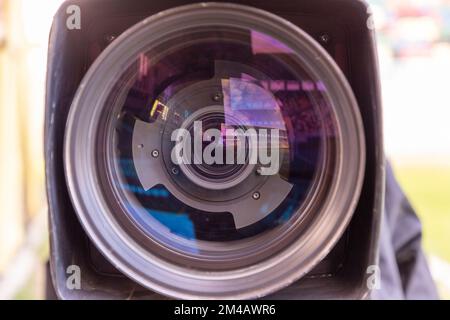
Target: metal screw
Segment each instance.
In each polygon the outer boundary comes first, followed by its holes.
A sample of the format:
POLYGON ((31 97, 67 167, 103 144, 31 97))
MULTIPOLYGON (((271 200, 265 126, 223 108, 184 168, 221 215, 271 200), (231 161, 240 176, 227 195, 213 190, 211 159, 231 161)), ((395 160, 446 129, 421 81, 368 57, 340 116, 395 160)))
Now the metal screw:
POLYGON ((213 100, 216 102, 218 102, 222 99, 222 95, 219 93, 218 93, 213 96, 213 100))
POLYGON ((253 192, 252 198, 255 200, 259 200, 261 198, 261 194, 259 192, 255 192, 254 194, 253 192))
POLYGON ((152 153, 152 157, 154 158, 158 158, 160 154, 159 150, 153 150, 152 153))
POLYGON ((107 35, 106 34, 105 39, 108 43, 112 43, 116 38, 116 36, 114 35, 107 35))
POLYGON ((330 42, 331 38, 329 35, 330 34, 323 33, 325 34, 320 35, 319 40, 320 38, 320 42, 324 44, 328 44, 330 42))
POLYGON ((172 173, 175 175, 178 175, 179 173, 179 169, 177 167, 173 167, 172 169, 172 173))

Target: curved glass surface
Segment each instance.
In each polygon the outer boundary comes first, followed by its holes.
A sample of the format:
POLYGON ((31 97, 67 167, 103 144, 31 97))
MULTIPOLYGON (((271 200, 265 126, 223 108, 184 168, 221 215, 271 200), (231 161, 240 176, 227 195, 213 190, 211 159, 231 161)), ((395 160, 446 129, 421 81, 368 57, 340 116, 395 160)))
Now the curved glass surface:
POLYGON ((199 263, 200 268, 226 268, 250 264, 267 257, 288 244, 306 228, 328 193, 330 184, 335 174, 339 140, 337 123, 323 83, 306 72, 297 53, 276 39, 255 30, 221 26, 207 26, 188 29, 167 35, 159 42, 150 46, 126 66, 109 97, 103 116, 104 127, 99 136, 104 147, 98 150, 99 158, 107 164, 101 178, 112 191, 108 196, 114 198, 123 210, 117 213, 119 220, 138 230, 144 240, 149 239, 158 244, 161 255, 188 265, 199 263))

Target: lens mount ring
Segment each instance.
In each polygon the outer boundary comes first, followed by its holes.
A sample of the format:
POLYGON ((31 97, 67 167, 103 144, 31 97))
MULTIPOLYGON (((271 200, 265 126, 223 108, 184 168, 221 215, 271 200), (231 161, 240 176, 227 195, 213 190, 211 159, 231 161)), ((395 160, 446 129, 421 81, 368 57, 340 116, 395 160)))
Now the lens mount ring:
POLYGON ((147 19, 128 30, 106 49, 90 68, 82 82, 71 106, 67 124, 64 151, 64 163, 67 182, 71 199, 79 220, 93 242, 111 263, 126 275, 144 286, 167 296, 184 299, 248 299, 262 297, 289 285, 306 274, 326 256, 342 235, 350 221, 359 199, 364 176, 365 158, 365 145, 363 125, 356 100, 345 77, 331 57, 307 34, 291 23, 275 15, 255 8, 234 4, 202 3, 170 9, 147 19), (186 28, 205 25, 226 26, 236 26, 265 33, 287 45, 302 61, 307 71, 322 80, 334 107, 335 116, 338 121, 339 153, 336 176, 330 187, 331 191, 307 231, 290 245, 271 257, 248 268, 212 272, 190 268, 172 263, 146 250, 121 228, 111 212, 109 203, 99 185, 96 151, 99 147, 93 137, 98 134, 100 125, 99 120, 105 107, 105 102, 116 80, 121 74, 123 66, 133 60, 150 43, 160 41, 169 33, 186 28))
MULTIPOLYGON (((255 164, 245 164, 243 169, 233 174, 230 178, 225 181, 221 179, 213 180, 208 180, 204 178, 194 170, 190 164, 186 164, 187 161, 183 161, 180 165, 180 168, 187 177, 196 184, 206 189, 215 190, 225 190, 236 186, 246 180, 249 175, 255 172, 255 164)), ((195 121, 200 120, 204 117, 214 113, 218 114, 223 113, 223 108, 219 106, 212 106, 198 110, 189 116, 181 126, 182 129, 190 130, 192 128, 195 121)), ((251 149, 248 157, 252 157, 251 153, 256 151, 251 149)))

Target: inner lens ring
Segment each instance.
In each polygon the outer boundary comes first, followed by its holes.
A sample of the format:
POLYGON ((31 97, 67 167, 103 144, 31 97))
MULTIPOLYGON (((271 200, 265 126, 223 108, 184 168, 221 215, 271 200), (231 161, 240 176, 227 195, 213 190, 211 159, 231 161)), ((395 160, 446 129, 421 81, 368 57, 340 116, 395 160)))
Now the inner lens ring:
MULTIPOLYGON (((241 183, 251 174, 255 172, 255 165, 249 164, 248 159, 251 155, 246 153, 246 163, 243 165, 224 165, 222 170, 203 163, 199 165, 194 164, 182 163, 180 167, 183 173, 192 181, 196 184, 204 188, 214 190, 223 190, 231 188, 241 183)), ((219 121, 219 123, 224 123, 225 116, 221 107, 217 106, 211 106, 199 110, 185 120, 181 127, 189 132, 193 133, 194 127, 194 123, 197 121, 202 121, 204 131, 205 131, 211 128, 219 129, 214 124, 215 121, 219 121)), ((237 124, 243 120, 241 119, 234 119, 233 123, 237 124)), ((198 155, 192 153, 191 159, 195 159, 198 155)), ((247 145, 246 147, 246 151, 252 152, 247 145)), ((247 129, 244 125, 238 128, 247 129)))

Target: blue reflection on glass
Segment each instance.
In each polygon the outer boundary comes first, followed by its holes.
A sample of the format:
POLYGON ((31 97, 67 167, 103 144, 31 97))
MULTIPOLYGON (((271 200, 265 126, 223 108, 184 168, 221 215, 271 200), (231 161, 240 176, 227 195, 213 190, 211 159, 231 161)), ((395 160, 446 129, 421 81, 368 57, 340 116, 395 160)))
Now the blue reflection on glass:
POLYGON ((195 239, 195 232, 194 225, 190 218, 188 214, 182 213, 177 213, 157 211, 148 211, 150 215, 166 227, 173 233, 179 236, 189 239, 195 239))

